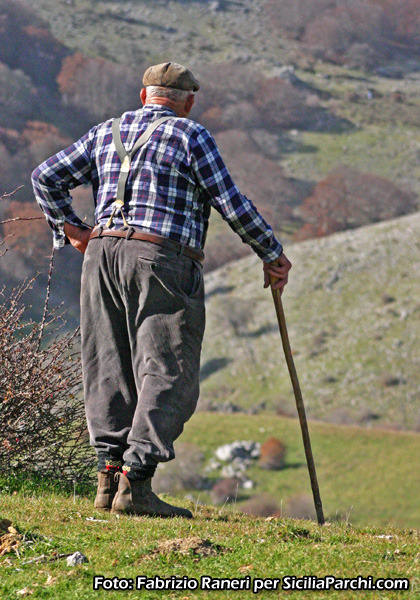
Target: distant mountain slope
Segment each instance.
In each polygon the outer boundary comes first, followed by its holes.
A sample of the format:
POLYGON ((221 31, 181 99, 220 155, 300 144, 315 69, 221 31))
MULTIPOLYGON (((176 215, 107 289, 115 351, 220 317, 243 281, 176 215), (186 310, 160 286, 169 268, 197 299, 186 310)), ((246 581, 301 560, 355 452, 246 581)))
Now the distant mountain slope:
MULTIPOLYGON (((420 380, 420 212, 399 219, 289 246, 285 249, 293 264, 289 283, 283 296, 286 317, 304 397, 310 417, 339 423, 382 424, 414 429, 420 428, 420 412, 418 401, 420 380)), ((257 257, 251 256, 209 273, 206 279, 207 307, 207 324, 202 367, 202 405, 230 401, 242 407, 251 407, 262 403, 285 414, 295 414, 293 395, 283 356, 271 293, 263 289, 261 263, 257 257)))
MULTIPOLYGON (((398 66, 399 72, 384 77, 320 61, 304 52, 301 41, 286 39, 282 26, 276 31, 269 23, 266 0, 133 0, 129 2, 106 0, 1 0, 3 36, 0 42, 2 52, 0 106, 0 188, 7 193, 22 183, 25 187, 15 196, 27 213, 38 215, 29 179, 30 172, 43 160, 86 131, 87 124, 138 106, 138 89, 144 65, 173 59, 191 66, 202 82, 192 116, 207 126, 215 136, 227 164, 242 192, 251 198, 282 240, 288 242, 302 226, 302 202, 339 165, 392 180, 397 186, 420 193, 419 146, 419 78, 416 61, 398 66), (15 16, 9 21, 7 12, 15 16)), ((40 235, 24 237, 19 227, 10 243, 12 250, 0 262, 3 279, 15 283, 39 269, 47 271, 48 251, 40 250, 39 238, 47 248, 52 235, 46 223, 39 223, 40 235)), ((78 321, 80 261, 71 248, 58 253, 53 285, 53 301, 65 301, 73 324, 78 321), (59 266, 71 262, 70 280, 68 270, 59 266)), ((206 271, 250 253, 217 214, 212 217, 206 247, 206 271)), ((82 217, 91 213, 92 201, 88 190, 78 189, 74 205, 82 217)), ((0 219, 18 216, 17 203, 11 215, 7 201, 2 202, 0 219)), ((42 314, 43 292, 31 302, 39 306, 38 315, 42 314)))
POLYGON ((143 61, 153 62, 165 55, 181 62, 187 58, 190 66, 204 63, 238 59, 243 63, 258 60, 271 65, 280 65, 294 44, 289 41, 285 43, 277 37, 266 35, 268 19, 262 11, 265 0, 242 0, 215 2, 210 0, 196 1, 162 0, 151 2, 147 0, 136 0, 131 2, 80 0, 67 0, 59 3, 54 0, 24 0, 27 4, 39 11, 40 16, 50 22, 53 35, 62 40, 72 49, 94 56, 100 56, 127 64, 134 68, 143 61))

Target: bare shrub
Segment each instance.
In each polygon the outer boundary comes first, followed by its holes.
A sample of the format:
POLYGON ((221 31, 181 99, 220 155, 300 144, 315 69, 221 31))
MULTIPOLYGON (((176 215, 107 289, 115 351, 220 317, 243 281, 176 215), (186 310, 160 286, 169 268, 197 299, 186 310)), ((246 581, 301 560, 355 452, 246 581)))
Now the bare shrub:
POLYGON ((240 102, 240 101, 234 104, 230 104, 222 111, 221 120, 224 126, 229 129, 245 129, 245 130, 258 128, 261 124, 261 120, 260 113, 256 107, 249 102, 240 102))
POLYGON ((237 499, 240 483, 239 479, 233 477, 222 479, 215 483, 211 491, 211 498, 213 503, 217 505, 223 504, 229 502, 233 502, 237 499))
POLYGON ((40 216, 40 212, 34 203, 24 202, 20 202, 17 200, 12 200, 5 212, 5 222, 3 226, 3 231, 4 235, 13 237, 12 247, 14 254, 14 259, 7 267, 9 271, 14 270, 15 276, 19 276, 28 277, 33 270, 44 271, 48 264, 47 258, 51 251, 51 238, 48 227, 44 219, 40 216), (20 273, 16 271, 16 261, 18 265, 21 258, 23 263, 19 270, 20 273), (20 221, 17 229, 15 218, 20 221))
POLYGON ((258 464, 262 468, 269 470, 279 470, 284 467, 287 448, 284 442, 274 437, 271 437, 262 444, 260 456, 258 464))
POLYGON ((334 62, 344 62, 347 58, 347 53, 354 44, 368 44, 373 50, 384 51, 383 42, 386 26, 382 9, 369 3, 353 0, 355 1, 344 3, 328 13, 318 15, 305 31, 304 40, 311 48, 317 50, 321 57, 334 62))
POLYGON ((276 500, 268 495, 261 495, 259 496, 255 496, 245 503, 241 505, 240 510, 244 513, 260 517, 281 516, 281 510, 276 500))
POLYGON ((200 474, 203 466, 204 456, 198 447, 193 444, 185 443, 179 443, 176 447, 176 456, 175 460, 168 463, 160 463, 153 480, 155 490, 160 493, 172 493, 186 489, 202 489, 204 482, 203 478, 200 474))
POLYGON ((355 43, 350 46, 346 53, 346 64, 351 68, 360 68, 366 71, 372 70, 380 61, 379 53, 367 43, 364 43, 355 43))
MULTIPOLYGON (((93 457, 87 444, 88 439, 84 416, 84 403, 80 393, 81 369, 80 355, 76 350, 79 343, 79 330, 63 334, 64 320, 57 310, 49 310, 48 304, 53 261, 52 254, 43 317, 39 323, 27 318, 23 296, 33 285, 35 278, 29 279, 8 293, 4 286, 0 292, 0 470, 6 474, 16 470, 23 472, 35 472, 60 480, 87 479, 92 469, 93 457)), ((23 221, 30 217, 20 217, 23 221)), ((5 245, 7 238, 0 244, 5 245)))
POLYGON ((1 471, 7 473, 14 469, 22 471, 37 471, 44 475, 62 479, 80 478, 90 471, 93 463, 86 458, 88 453, 83 401, 79 393, 81 370, 79 355, 73 352, 79 341, 78 331, 58 336, 61 318, 51 311, 45 322, 37 323, 31 321, 25 322, 25 307, 21 297, 34 281, 29 280, 6 296, 4 288, 1 293, 0 312, 0 459, 1 471), (43 334, 47 328, 49 333, 43 334))
POLYGON ((286 504, 285 511, 286 515, 291 518, 299 519, 316 520, 316 513, 313 500, 310 496, 303 494, 298 494, 289 498, 286 504))

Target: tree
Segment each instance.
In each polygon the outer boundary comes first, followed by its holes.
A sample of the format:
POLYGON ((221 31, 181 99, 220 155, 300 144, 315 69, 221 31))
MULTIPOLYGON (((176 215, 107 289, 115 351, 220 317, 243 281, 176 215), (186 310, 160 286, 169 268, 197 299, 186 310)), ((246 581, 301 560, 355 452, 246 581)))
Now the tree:
POLYGON ((304 42, 307 50, 322 59, 343 64, 350 59, 352 65, 364 68, 371 68, 378 65, 383 59, 395 58, 398 54, 408 56, 420 53, 420 3, 416 0, 284 0, 280 2, 270 0, 266 3, 265 10, 271 25, 274 29, 304 42), (369 47, 367 60, 363 49, 364 45, 369 47))
POLYGON ((262 84, 254 100, 255 104, 260 110, 261 119, 264 127, 271 131, 274 128, 288 129, 293 128, 305 127, 310 120, 311 108, 306 105, 306 95, 301 91, 297 89, 289 82, 279 78, 275 77, 265 80, 262 84))
POLYGON ((20 69, 30 77, 35 84, 49 88, 55 88, 55 79, 60 69, 63 57, 68 53, 67 48, 52 36, 48 28, 48 24, 42 20, 32 8, 16 0, 0 0, 0 33, 2 40, 0 47, 0 60, 13 69, 20 69))
POLYGON ((253 104, 258 91, 264 80, 263 76, 260 71, 252 67, 229 62, 207 65, 202 72, 198 69, 197 76, 201 84, 200 91, 197 95, 193 111, 191 116, 215 130, 229 128, 233 118, 229 115, 230 106, 239 103, 248 103, 247 111, 251 110, 248 104, 253 104), (225 122, 223 116, 225 112, 225 122))
POLYGON ((397 217, 415 211, 417 207, 418 197, 412 192, 402 188, 388 179, 368 173, 363 173, 355 169, 342 165, 333 170, 329 175, 318 183, 312 195, 305 200, 300 210, 301 216, 305 224, 296 234, 296 239, 303 239, 328 235, 335 232, 397 217))
POLYGON ((0 63, 0 104, 1 108, 0 119, 0 126, 10 128, 21 129, 27 119, 32 117, 36 109, 37 101, 37 92, 29 77, 20 70, 11 70, 5 63, 0 63))
POLYGON ((372 48, 385 52, 384 42, 390 35, 389 26, 381 7, 357 0, 352 2, 346 2, 325 14, 321 14, 311 23, 307 27, 303 39, 306 43, 322 57, 335 62, 345 62, 347 51, 356 44, 368 43, 372 48))
POLYGON ((259 153, 254 142, 243 132, 234 130, 218 133, 216 137, 219 147, 234 180, 243 194, 247 196, 257 205, 258 209, 271 225, 276 228, 283 226, 285 222, 291 219, 292 206, 300 202, 299 191, 299 186, 291 179, 286 176, 284 170, 277 161, 271 160, 259 153))
POLYGON ((391 34, 389 37, 389 42, 395 50, 416 52, 420 52, 420 5, 418 0, 369 0, 370 3, 379 6, 382 10, 384 15, 387 20, 391 34))
POLYGON ((276 30, 284 31, 292 38, 300 39, 304 33, 308 24, 314 21, 319 15, 324 13, 337 5, 337 0, 283 0, 280 2, 277 0, 267 0, 265 7, 265 12, 269 20, 270 25, 276 30))
POLYGON ((138 109, 140 105, 139 93, 141 87, 138 75, 131 68, 100 58, 91 58, 75 52, 72 56, 67 56, 63 62, 62 68, 57 78, 57 82, 62 96, 64 105, 73 107, 87 113, 94 120, 104 120, 121 114, 125 111, 138 109))

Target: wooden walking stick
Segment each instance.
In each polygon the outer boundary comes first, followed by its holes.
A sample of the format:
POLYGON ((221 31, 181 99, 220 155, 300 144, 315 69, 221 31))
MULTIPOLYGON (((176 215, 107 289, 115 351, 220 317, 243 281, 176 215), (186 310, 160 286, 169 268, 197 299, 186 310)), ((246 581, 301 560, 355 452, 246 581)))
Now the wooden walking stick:
MULTIPOLYGON (((290 345, 280 291, 281 290, 271 288, 274 302, 285 356, 291 379, 297 406, 306 458, 309 472, 312 490, 318 523, 322 526, 325 522, 319 489, 311 446, 304 404, 290 345)), ((273 284, 277 279, 270 275, 270 283, 273 284)))

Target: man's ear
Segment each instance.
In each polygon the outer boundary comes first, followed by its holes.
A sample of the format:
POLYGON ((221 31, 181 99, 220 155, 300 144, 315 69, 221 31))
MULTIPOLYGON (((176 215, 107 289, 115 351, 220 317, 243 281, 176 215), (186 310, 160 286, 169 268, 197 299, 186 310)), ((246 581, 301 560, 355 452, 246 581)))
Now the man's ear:
POLYGON ((195 101, 195 97, 192 93, 187 99, 186 104, 186 111, 189 113, 191 111, 195 101))
POLYGON ((146 99, 147 93, 146 88, 142 88, 140 92, 140 98, 143 105, 145 105, 146 101, 146 99))

